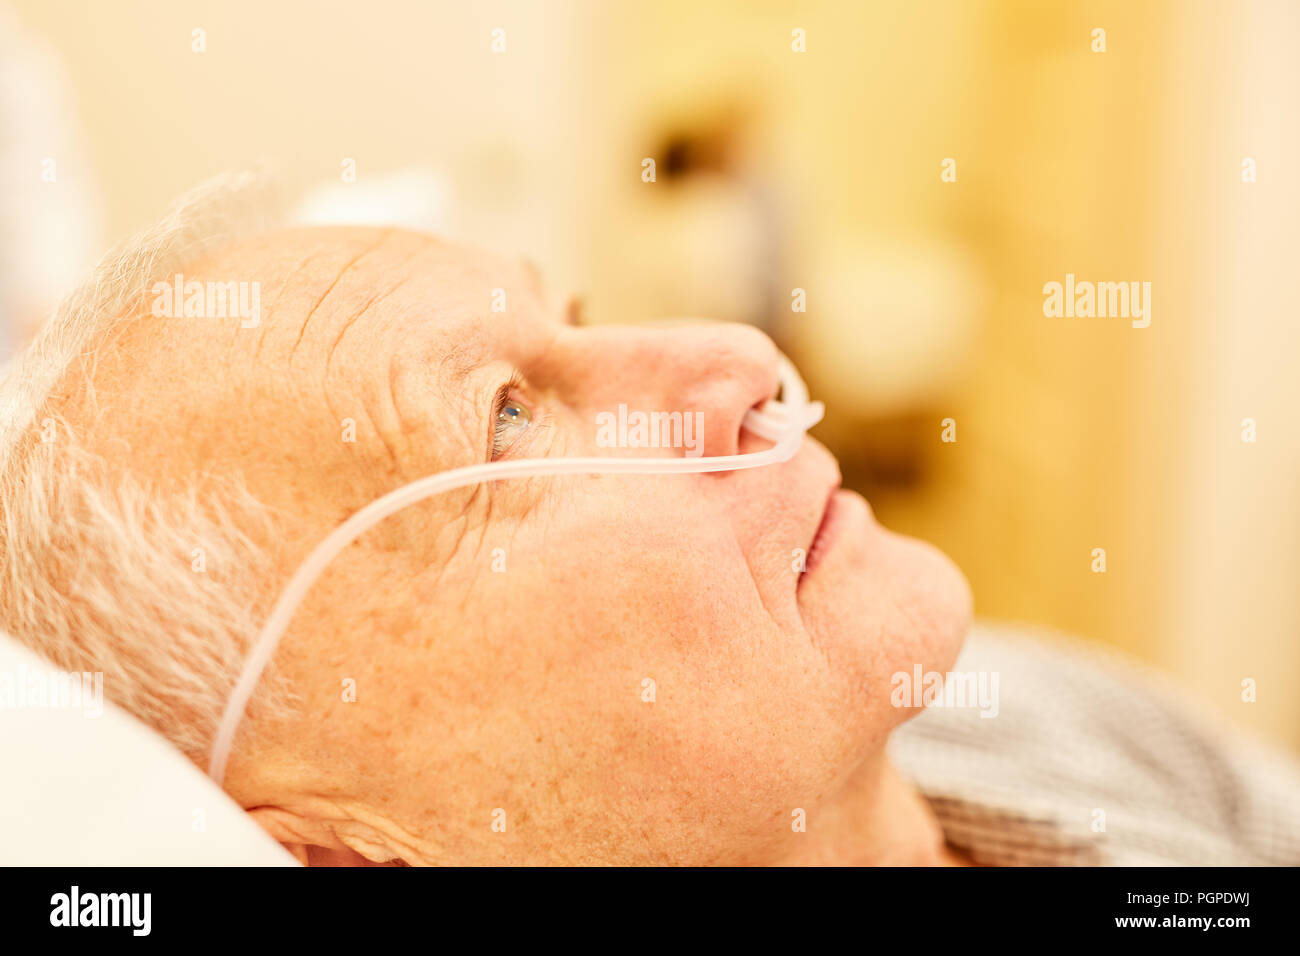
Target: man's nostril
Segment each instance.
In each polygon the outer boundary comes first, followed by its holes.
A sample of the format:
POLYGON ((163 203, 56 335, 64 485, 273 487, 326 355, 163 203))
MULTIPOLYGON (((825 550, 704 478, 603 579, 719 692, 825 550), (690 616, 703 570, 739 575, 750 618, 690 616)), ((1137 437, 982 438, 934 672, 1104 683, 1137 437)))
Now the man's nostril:
POLYGON ((779 440, 787 427, 786 423, 782 417, 769 411, 765 413, 762 409, 756 406, 745 415, 741 423, 742 428, 761 438, 774 442, 779 440))

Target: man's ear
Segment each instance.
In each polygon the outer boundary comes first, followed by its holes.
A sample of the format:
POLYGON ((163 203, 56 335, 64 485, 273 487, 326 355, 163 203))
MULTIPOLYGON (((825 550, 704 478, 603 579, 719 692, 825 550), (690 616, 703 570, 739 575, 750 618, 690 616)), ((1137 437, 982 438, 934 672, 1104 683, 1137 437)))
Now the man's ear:
POLYGON ((406 865, 378 832, 353 820, 326 820, 307 817, 279 807, 259 806, 246 810, 262 828, 305 866, 401 866, 406 865))

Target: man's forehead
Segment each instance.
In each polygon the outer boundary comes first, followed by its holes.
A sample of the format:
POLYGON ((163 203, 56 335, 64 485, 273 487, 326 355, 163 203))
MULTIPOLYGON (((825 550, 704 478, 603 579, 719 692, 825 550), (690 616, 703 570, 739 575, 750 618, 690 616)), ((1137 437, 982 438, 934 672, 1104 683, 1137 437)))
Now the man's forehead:
POLYGON ((538 270, 530 262, 402 229, 339 226, 290 229, 254 237, 231 250, 231 260, 221 265, 258 273, 270 293, 298 293, 319 298, 338 293, 364 297, 392 290, 398 282, 438 288, 440 301, 490 311, 495 293, 499 290, 511 298, 542 300, 543 291, 538 270))
POLYGON ((368 227, 315 227, 282 230, 251 237, 191 266, 186 279, 256 283, 262 312, 255 333, 258 354, 287 350, 296 353, 323 343, 329 349, 346 333, 367 337, 390 334, 413 337, 412 341, 451 337, 466 347, 465 336, 488 320, 501 327, 549 311, 538 271, 533 263, 406 230, 368 227))

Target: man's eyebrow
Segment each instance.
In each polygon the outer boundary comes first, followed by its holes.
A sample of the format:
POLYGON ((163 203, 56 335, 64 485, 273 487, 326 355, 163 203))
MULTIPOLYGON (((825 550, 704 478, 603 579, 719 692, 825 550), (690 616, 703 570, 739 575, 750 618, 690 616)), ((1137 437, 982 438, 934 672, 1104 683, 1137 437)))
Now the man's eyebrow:
POLYGON ((486 360, 481 348, 474 347, 469 341, 457 340, 451 343, 440 357, 437 364, 441 368, 450 368, 452 375, 459 380, 463 380, 476 370, 484 365, 486 360))

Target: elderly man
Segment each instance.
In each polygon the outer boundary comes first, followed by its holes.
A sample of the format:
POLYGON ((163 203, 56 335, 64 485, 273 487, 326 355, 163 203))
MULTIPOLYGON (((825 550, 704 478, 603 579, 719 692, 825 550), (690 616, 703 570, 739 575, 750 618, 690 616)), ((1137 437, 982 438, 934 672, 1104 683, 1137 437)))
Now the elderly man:
MULTIPOLYGON (((1208 739, 1168 705, 1134 704, 1183 748, 1136 760, 1115 721, 1134 694, 1070 657, 983 640, 973 650, 980 675, 1002 675, 995 714, 949 709, 886 752, 894 728, 942 695, 899 686, 951 673, 969 625, 970 599, 962 575, 934 548, 881 529, 861 497, 841 490, 835 460, 810 438, 789 463, 720 474, 559 476, 483 484, 431 498, 390 518, 340 554, 297 612, 237 736, 223 786, 272 835, 308 863, 935 863, 1177 861, 1181 846, 1199 862, 1296 860, 1295 818, 1284 816, 1286 776, 1251 783, 1258 812, 1245 827, 1197 790, 1205 769, 1188 758, 1208 739), (1084 689, 1088 708, 1033 709, 1048 683, 1060 701, 1070 701, 1084 689), (1147 832, 1152 818, 1173 820, 1166 834, 1147 832), (1128 793, 1107 774, 1129 774, 1128 793)), ((261 200, 238 178, 193 195, 156 229, 127 246, 56 316, 10 382, 0 477, 0 625, 60 666, 105 672, 105 693, 206 767, 218 720, 255 635, 284 582, 315 543, 364 504, 420 476, 493 459, 599 455, 597 420, 617 407, 701 414, 703 455, 730 455, 766 446, 740 424, 777 389, 777 352, 749 327, 579 328, 572 310, 550 303, 529 268, 415 233, 354 227, 228 233, 224 209, 261 200)))

